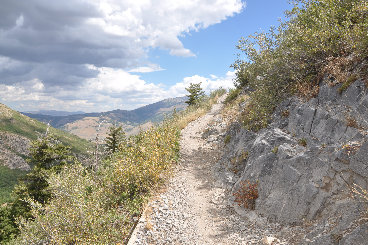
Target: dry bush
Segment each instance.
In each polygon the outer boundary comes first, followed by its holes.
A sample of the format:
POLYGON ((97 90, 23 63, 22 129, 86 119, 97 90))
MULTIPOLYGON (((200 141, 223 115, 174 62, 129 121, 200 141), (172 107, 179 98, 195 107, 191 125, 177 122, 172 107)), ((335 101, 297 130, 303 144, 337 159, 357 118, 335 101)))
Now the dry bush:
POLYGON ((258 182, 252 183, 248 180, 249 181, 242 181, 239 185, 239 189, 233 194, 235 197, 235 202, 240 206, 253 210, 255 209, 255 201, 258 197, 258 182))
POLYGON ((354 62, 353 56, 342 56, 338 57, 330 57, 326 59, 326 64, 321 70, 318 77, 323 78, 327 73, 327 76, 330 80, 330 86, 333 86, 339 83, 343 83, 347 80, 350 75, 350 71, 354 62))
POLYGON ((348 127, 352 127, 358 129, 360 128, 358 123, 356 119, 353 117, 348 115, 344 118, 346 119, 346 124, 348 127))
POLYGON ((221 113, 225 121, 226 120, 229 122, 228 125, 236 120, 240 117, 241 113, 244 109, 242 106, 248 101, 249 97, 248 95, 240 94, 233 100, 232 100, 228 103, 225 106, 221 113))
POLYGON ((296 92, 300 97, 305 99, 306 100, 311 100, 309 99, 314 98, 318 95, 319 91, 319 86, 309 82, 298 82, 300 83, 296 83, 295 88, 296 92))
POLYGON ((363 200, 363 201, 368 203, 368 190, 367 190, 360 186, 354 183, 352 187, 351 188, 352 193, 354 194, 363 200))

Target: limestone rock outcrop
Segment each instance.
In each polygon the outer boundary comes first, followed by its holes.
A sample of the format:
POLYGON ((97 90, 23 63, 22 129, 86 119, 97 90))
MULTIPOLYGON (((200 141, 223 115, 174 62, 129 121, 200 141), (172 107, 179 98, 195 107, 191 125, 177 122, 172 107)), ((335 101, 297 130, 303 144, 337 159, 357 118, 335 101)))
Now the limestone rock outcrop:
POLYGON ((285 101, 276 109, 271 124, 266 128, 256 133, 248 131, 242 127, 240 123, 234 123, 230 126, 226 136, 230 140, 226 145, 225 153, 221 162, 227 170, 226 174, 229 183, 233 185, 232 192, 237 192, 243 181, 258 182, 258 188, 259 196, 256 200, 255 212, 259 215, 267 217, 270 222, 276 222, 287 225, 294 225, 303 227, 304 232, 301 239, 302 243, 309 244, 364 244, 368 241, 367 204, 357 196, 352 195, 351 187, 355 184, 366 190, 368 189, 368 90, 362 80, 357 80, 345 91, 338 90, 341 85, 331 86, 326 83, 320 84, 320 90, 316 97, 308 101, 304 101, 299 98, 293 97, 285 101))

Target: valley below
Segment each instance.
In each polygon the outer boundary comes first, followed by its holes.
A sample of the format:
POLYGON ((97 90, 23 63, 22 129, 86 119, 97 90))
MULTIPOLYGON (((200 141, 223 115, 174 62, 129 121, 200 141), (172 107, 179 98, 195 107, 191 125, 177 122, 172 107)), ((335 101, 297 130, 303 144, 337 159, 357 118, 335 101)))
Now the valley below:
POLYGON ((164 100, 142 107, 130 111, 124 110, 117 110, 98 113, 92 113, 74 114, 63 116, 55 116, 56 111, 52 113, 53 115, 30 113, 23 113, 26 115, 45 123, 50 123, 51 126, 64 130, 86 140, 95 141, 97 136, 101 143, 107 135, 110 126, 122 126, 126 135, 134 135, 141 131, 149 128, 165 119, 165 117, 170 115, 175 108, 178 112, 183 110, 187 106, 185 103, 187 97, 179 97, 164 100))

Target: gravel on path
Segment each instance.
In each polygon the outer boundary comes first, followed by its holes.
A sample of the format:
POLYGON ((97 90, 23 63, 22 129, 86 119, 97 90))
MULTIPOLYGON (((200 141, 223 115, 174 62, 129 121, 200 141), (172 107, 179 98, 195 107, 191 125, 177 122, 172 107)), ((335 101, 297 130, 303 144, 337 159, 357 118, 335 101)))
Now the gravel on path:
POLYGON ((180 153, 182 158, 174 171, 174 177, 170 180, 165 189, 149 202, 133 233, 128 245, 155 244, 271 244, 289 244, 276 238, 283 230, 279 225, 270 223, 250 212, 242 216, 235 212, 233 205, 229 202, 230 188, 218 180, 216 164, 221 157, 222 137, 226 129, 226 124, 220 113, 226 96, 222 96, 209 113, 190 123, 182 132, 180 153), (211 130, 216 133, 203 138, 203 132, 211 130))

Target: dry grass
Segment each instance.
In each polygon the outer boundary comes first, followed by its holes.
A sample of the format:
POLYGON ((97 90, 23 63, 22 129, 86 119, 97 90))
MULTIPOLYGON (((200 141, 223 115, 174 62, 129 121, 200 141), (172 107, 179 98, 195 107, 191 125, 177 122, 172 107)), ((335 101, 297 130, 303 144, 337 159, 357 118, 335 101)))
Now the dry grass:
POLYGON ((240 117, 241 113, 241 111, 245 108, 241 108, 241 104, 245 102, 249 99, 249 96, 247 95, 239 95, 238 97, 227 104, 221 113, 222 113, 223 118, 229 122, 233 122, 237 120, 240 117))
POLYGON ((212 92, 211 96, 206 99, 199 104, 197 105, 187 107, 186 110, 183 111, 174 116, 176 121, 175 123, 176 125, 180 130, 183 129, 191 122, 206 114, 218 100, 224 93, 224 91, 221 90, 212 92))
POLYGON ((351 188, 352 191, 355 195, 364 200, 364 202, 368 202, 368 191, 362 187, 354 183, 352 187, 351 188))
POLYGON ((345 118, 346 120, 346 124, 348 127, 352 127, 358 129, 360 128, 358 123, 356 119, 354 117, 350 116, 346 116, 345 118))
POLYGON ((301 82, 296 84, 296 88, 297 93, 300 97, 305 99, 306 100, 310 100, 308 99, 314 98, 318 95, 319 91, 319 86, 311 83, 305 82, 301 82))
POLYGON ((151 217, 150 219, 152 212, 153 214, 153 208, 150 206, 149 205, 145 211, 144 215, 146 220, 145 227, 145 229, 150 230, 154 229, 153 228, 153 226, 151 222, 151 217))
POLYGON ((325 66, 321 71, 319 75, 320 78, 323 78, 325 74, 328 74, 328 78, 330 78, 330 86, 333 86, 339 83, 342 83, 348 80, 349 75, 349 70, 352 67, 355 60, 352 56, 341 56, 339 57, 331 57, 327 59, 327 63, 325 66))

